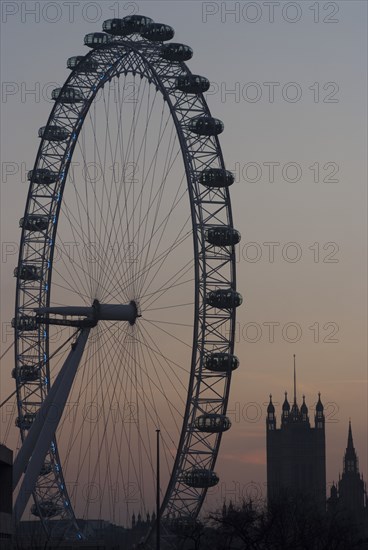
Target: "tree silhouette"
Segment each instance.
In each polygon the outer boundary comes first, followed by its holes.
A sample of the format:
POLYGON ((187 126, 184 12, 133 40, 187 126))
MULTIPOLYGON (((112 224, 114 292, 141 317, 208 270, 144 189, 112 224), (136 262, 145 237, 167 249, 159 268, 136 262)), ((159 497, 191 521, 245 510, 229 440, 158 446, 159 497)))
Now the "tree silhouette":
POLYGON ((320 505, 311 498, 304 495, 284 493, 267 505, 253 502, 250 499, 235 507, 231 504, 221 512, 217 512, 210 515, 210 522, 216 533, 216 550, 351 550, 367 548, 367 542, 355 528, 346 515, 341 512, 328 513, 321 509, 320 505))

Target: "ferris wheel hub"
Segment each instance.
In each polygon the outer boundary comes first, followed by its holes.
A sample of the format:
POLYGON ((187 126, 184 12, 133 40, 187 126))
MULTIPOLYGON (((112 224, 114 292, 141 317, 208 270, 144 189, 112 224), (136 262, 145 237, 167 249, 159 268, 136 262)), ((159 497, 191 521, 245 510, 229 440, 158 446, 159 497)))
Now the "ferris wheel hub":
POLYGON ((97 325, 98 321, 128 321, 131 325, 135 324, 137 318, 141 316, 135 301, 132 301, 128 304, 101 304, 98 300, 94 300, 92 307, 84 306, 71 306, 47 307, 35 309, 37 321, 40 324, 73 326, 81 328, 86 327, 93 327, 97 325), (79 319, 73 319, 73 317, 79 317, 79 319))

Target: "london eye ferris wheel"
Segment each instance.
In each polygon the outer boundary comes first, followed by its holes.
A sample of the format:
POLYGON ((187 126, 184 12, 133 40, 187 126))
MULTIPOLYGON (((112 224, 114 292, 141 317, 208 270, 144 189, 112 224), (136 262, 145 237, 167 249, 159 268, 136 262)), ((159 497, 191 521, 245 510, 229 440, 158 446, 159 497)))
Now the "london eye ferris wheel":
POLYGON ((15 507, 16 520, 21 518, 31 491, 34 501, 30 512, 41 519, 48 533, 62 519, 70 536, 82 537, 76 517, 99 517, 117 521, 129 517, 132 513, 152 511, 155 488, 155 430, 160 428, 162 451, 162 518, 196 518, 208 489, 218 483, 215 465, 223 432, 232 427, 226 412, 232 371, 239 366, 234 351, 235 310, 242 300, 236 289, 235 248, 241 237, 233 224, 229 189, 235 178, 226 170, 218 138, 224 124, 212 116, 203 95, 211 85, 206 77, 192 74, 186 63, 194 54, 189 46, 172 42, 174 29, 142 15, 104 21, 102 33, 87 34, 84 41, 90 52, 67 59, 67 67, 71 71, 63 86, 52 91, 54 105, 46 124, 39 129, 40 144, 33 169, 27 174, 30 184, 21 229, 20 254, 16 269, 15 348, 15 369, 18 409, 17 423, 23 443, 14 466, 14 483, 20 485, 15 507))

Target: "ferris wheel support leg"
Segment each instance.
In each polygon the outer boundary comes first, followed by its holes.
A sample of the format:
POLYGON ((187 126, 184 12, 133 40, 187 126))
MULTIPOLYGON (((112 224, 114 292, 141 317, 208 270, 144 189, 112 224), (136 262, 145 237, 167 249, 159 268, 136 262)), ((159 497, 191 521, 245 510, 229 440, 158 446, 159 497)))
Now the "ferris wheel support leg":
POLYGON ((90 332, 90 327, 82 330, 76 341, 38 413, 36 418, 25 440, 14 464, 13 491, 16 487, 23 472, 25 473, 15 505, 13 514, 15 523, 19 522, 29 499, 33 491, 47 453, 54 437, 67 400, 90 332))

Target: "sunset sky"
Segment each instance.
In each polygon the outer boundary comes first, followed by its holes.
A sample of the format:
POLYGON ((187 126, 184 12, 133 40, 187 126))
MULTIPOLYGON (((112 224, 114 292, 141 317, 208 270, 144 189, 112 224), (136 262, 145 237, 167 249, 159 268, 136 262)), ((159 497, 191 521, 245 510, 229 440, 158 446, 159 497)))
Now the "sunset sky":
MULTIPOLYGON (((11 344, 15 287, 14 270, 27 189, 26 173, 33 165, 38 146, 37 129, 45 124, 52 106, 50 90, 63 83, 69 73, 65 67, 67 57, 87 53, 82 38, 87 33, 101 30, 103 20, 138 12, 175 27, 175 41, 191 45, 195 54, 188 64, 193 73, 205 75, 212 83, 206 96, 212 114, 226 124, 220 140, 227 168, 235 173, 236 183, 230 188, 235 226, 243 236, 238 248, 237 281, 245 302, 237 313, 236 353, 241 363, 232 380, 228 415, 234 425, 223 438, 216 469, 221 483, 209 493, 208 506, 220 506, 224 498, 238 500, 247 495, 265 495, 266 473, 265 436, 265 414, 270 392, 275 403, 278 426, 284 392, 293 393, 293 354, 296 354, 298 403, 304 393, 312 422, 319 391, 326 413, 327 485, 338 478, 346 445, 349 419, 352 423, 354 442, 360 461, 360 471, 367 477, 367 160, 367 4, 360 1, 320 2, 318 12, 314 2, 231 2, 162 1, 106 2, 62 2, 56 11, 55 2, 2 2, 1 73, 2 80, 1 279, 1 302, 2 352, 11 344), (25 12, 24 4, 35 7, 36 15, 25 12)), ((9 405, 1 410, 0 440, 15 450, 18 437, 9 405)), ((0 370, 0 402, 14 390, 12 353, 7 353, 0 370)))

